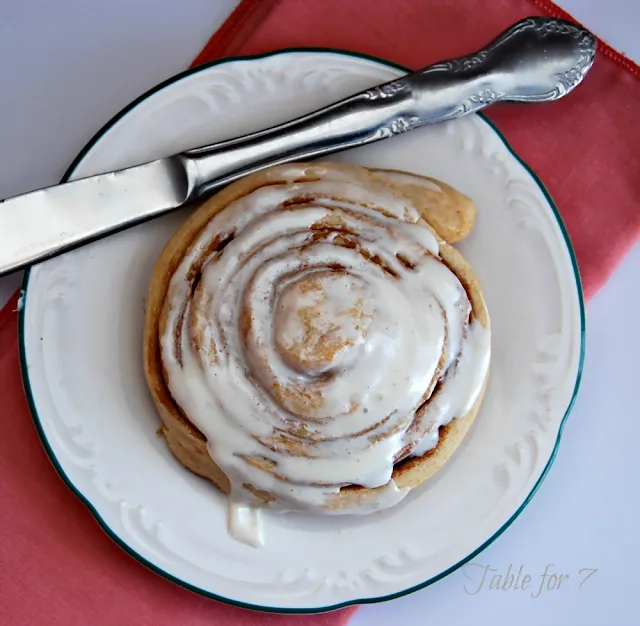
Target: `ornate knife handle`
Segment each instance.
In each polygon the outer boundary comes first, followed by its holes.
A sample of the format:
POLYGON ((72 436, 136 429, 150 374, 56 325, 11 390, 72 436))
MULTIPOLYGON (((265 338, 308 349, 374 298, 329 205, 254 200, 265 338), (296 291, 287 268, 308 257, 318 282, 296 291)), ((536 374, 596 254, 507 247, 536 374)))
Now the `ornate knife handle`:
POLYGON ((583 28, 567 21, 550 18, 530 17, 515 24, 478 52, 461 58, 438 63, 394 81, 373 88, 289 122, 239 138, 188 151, 180 155, 189 175, 191 198, 200 196, 249 173, 280 163, 313 158, 380 140, 425 125, 457 118, 498 102, 543 102, 557 99, 574 90, 593 64, 596 47, 595 37, 583 28))

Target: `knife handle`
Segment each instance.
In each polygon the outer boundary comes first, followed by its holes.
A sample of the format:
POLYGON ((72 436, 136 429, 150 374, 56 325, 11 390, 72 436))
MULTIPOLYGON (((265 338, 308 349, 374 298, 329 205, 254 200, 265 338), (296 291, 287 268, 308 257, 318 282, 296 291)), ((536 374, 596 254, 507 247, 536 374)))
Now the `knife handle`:
POLYGON ((595 38, 587 31, 571 23, 555 19, 534 17, 520 21, 476 54, 439 63, 363 92, 290 122, 236 139, 221 142, 131 168, 90 177, 0 201, 0 276, 7 273, 173 210, 243 176, 276 164, 319 157, 394 136, 420 126, 457 118, 497 102, 540 102, 554 100, 568 93, 579 84, 593 63, 596 45, 595 38))
POLYGON ((239 138, 188 151, 180 155, 188 174, 192 199, 204 195, 243 176, 276 164, 318 157, 391 137, 420 126, 458 118, 498 102, 541 102, 555 100, 567 94, 578 85, 593 63, 597 42, 591 33, 577 25, 560 19, 529 17, 515 24, 478 52, 467 56, 439 63, 347 98, 339 102, 289 122, 239 138))

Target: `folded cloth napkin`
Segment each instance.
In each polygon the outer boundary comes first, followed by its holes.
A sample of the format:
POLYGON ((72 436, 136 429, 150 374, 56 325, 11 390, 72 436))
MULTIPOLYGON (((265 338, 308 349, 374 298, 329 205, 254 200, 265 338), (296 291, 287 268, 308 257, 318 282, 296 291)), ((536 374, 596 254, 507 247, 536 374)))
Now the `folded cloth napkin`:
MULTIPOLYGON (((0 314, 0 418, 4 436, 0 437, 0 508, 0 623, 22 625, 182 625, 271 624, 280 626, 296 624, 338 626, 347 622, 354 608, 313 616, 269 615, 238 609, 192 594, 149 571, 118 548, 103 533, 87 509, 59 480, 44 453, 30 417, 20 383, 15 296, 0 314)), ((576 249, 587 295, 593 294, 640 232, 640 213, 636 209, 640 199, 640 125, 632 106, 640 100, 640 73, 635 65, 605 47, 588 79, 570 98, 526 111, 519 107, 503 107, 489 113, 518 153, 537 171, 554 197, 565 220, 576 249)), ((415 68, 483 46, 497 32, 526 15, 559 11, 550 2, 525 0, 378 0, 244 0, 195 61, 200 63, 229 54, 249 54, 296 46, 320 46, 341 48, 375 55, 415 68)))

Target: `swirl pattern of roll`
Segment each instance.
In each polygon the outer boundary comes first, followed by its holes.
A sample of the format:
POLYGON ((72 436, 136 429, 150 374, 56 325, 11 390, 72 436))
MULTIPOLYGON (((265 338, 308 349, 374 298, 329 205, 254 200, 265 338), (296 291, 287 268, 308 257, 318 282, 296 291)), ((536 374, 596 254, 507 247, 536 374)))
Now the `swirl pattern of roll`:
POLYGON ((476 209, 468 198, 439 182, 410 174, 327 163, 277 165, 236 182, 202 204, 170 240, 155 265, 148 297, 144 341, 144 364, 148 384, 163 423, 163 433, 173 454, 190 470, 212 481, 235 501, 254 503, 282 510, 305 510, 326 513, 364 513, 393 505, 443 467, 465 436, 481 402, 490 363, 489 317, 477 279, 465 259, 447 242, 461 239, 472 227, 476 209))

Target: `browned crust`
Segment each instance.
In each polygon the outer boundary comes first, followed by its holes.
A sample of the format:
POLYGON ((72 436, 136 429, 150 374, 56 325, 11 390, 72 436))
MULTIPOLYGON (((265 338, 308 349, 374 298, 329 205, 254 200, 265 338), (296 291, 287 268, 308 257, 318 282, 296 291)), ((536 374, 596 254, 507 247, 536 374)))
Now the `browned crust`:
MULTIPOLYGON (((322 177, 327 168, 338 169, 372 185, 387 184, 380 178, 361 167, 339 164, 302 164, 305 174, 294 181, 285 176, 288 166, 276 167, 251 175, 232 184, 201 205, 178 230, 166 245, 155 266, 149 287, 143 341, 143 355, 145 375, 153 400, 163 424, 162 432, 172 453, 189 470, 209 480, 225 494, 231 492, 229 479, 208 453, 205 437, 186 417, 173 400, 164 380, 159 341, 166 297, 171 277, 192 244, 214 215, 234 201, 265 185, 316 180, 322 177)), ((440 428, 438 446, 423 456, 404 460, 394 467, 393 477, 398 487, 412 489, 423 483, 437 473, 453 455, 469 430, 482 401, 483 392, 467 415, 457 417, 449 424, 440 428)), ((439 235, 442 259, 460 279, 468 293, 475 318, 485 327, 488 323, 488 314, 477 278, 468 264, 459 252, 442 240, 448 231, 441 218, 438 227, 425 224, 439 235)), ((375 494, 376 490, 352 485, 341 490, 334 500, 328 503, 329 508, 350 507, 375 494)), ((453 213, 449 234, 454 242, 461 238, 464 228, 460 226, 459 213, 453 213)), ((401 185, 388 185, 397 193, 404 193, 410 200, 415 198, 415 186, 408 191, 401 185)), ((269 494, 261 493, 261 497, 267 502, 270 498, 269 494)), ((434 180, 441 188, 445 184, 434 180)), ((258 492, 249 485, 248 490, 258 492)))
POLYGON ((473 228, 477 212, 475 204, 469 197, 447 184, 437 179, 410 173, 410 177, 416 179, 416 184, 398 184, 384 177, 384 173, 391 173, 408 174, 399 170, 383 169, 371 169, 377 179, 381 179, 387 184, 409 198, 417 208, 424 220, 430 224, 440 237, 449 243, 455 243, 467 237, 473 228), (440 188, 440 192, 423 187, 419 183, 420 179, 431 182, 440 188))

